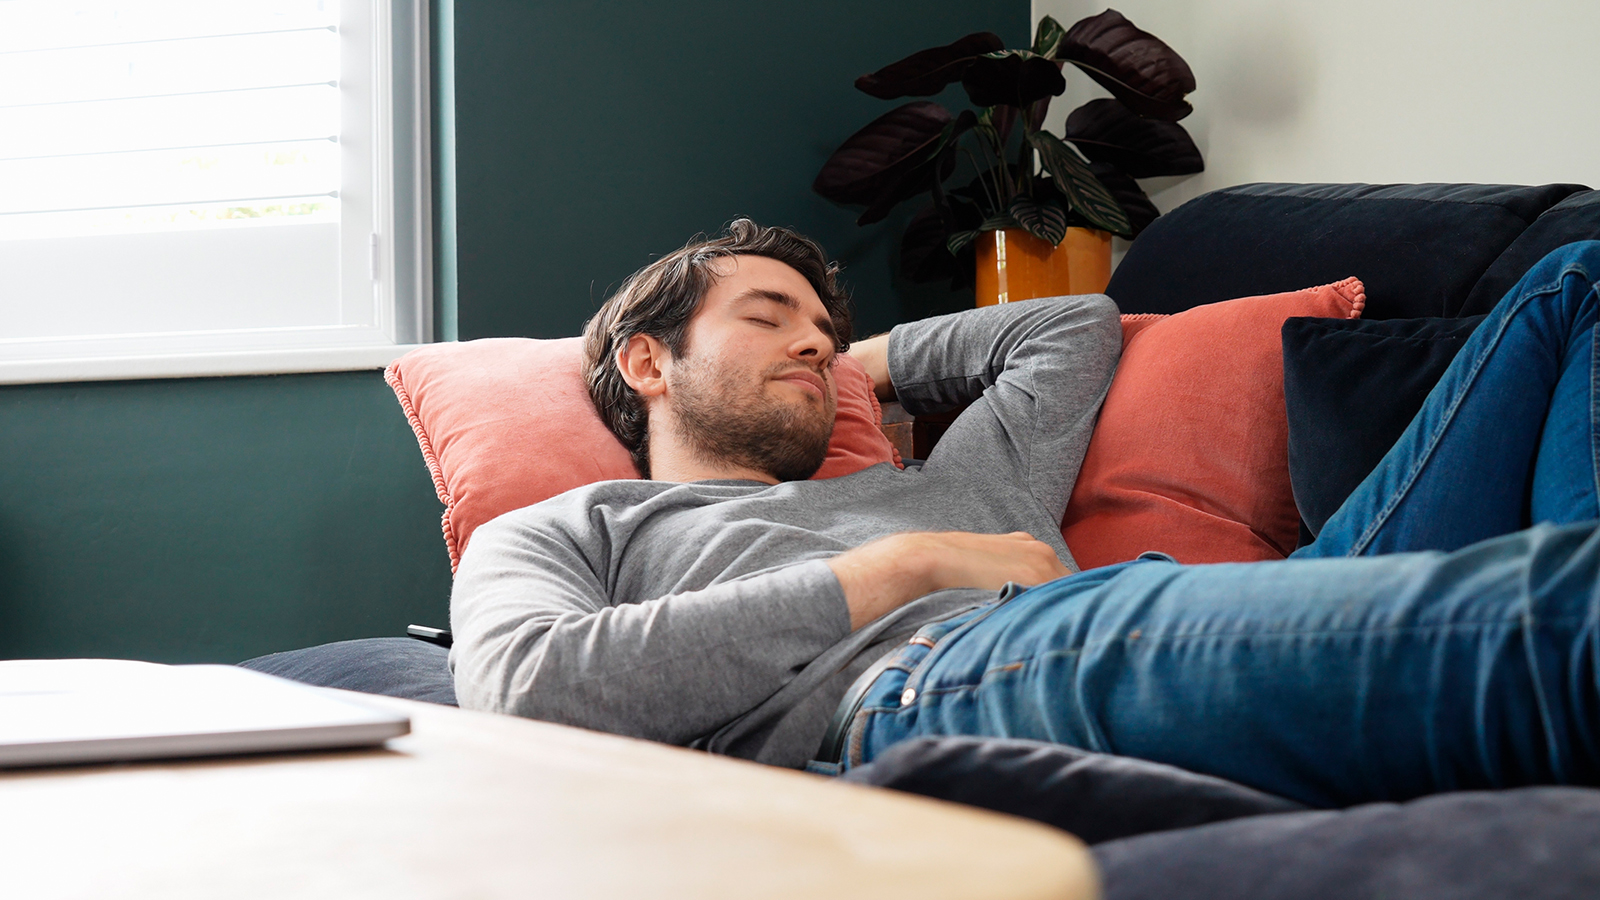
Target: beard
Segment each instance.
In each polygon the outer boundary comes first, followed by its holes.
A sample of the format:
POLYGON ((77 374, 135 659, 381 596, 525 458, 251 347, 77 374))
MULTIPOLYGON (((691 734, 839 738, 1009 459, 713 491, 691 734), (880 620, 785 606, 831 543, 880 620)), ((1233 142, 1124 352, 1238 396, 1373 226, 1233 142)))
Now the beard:
POLYGON ((669 398, 679 436, 702 462, 737 466, 765 472, 781 482, 804 480, 815 474, 825 460, 835 418, 836 402, 831 396, 821 402, 780 400, 766 395, 769 381, 797 368, 792 364, 776 364, 756 378, 743 373, 719 371, 704 359, 685 358, 681 376, 669 398))

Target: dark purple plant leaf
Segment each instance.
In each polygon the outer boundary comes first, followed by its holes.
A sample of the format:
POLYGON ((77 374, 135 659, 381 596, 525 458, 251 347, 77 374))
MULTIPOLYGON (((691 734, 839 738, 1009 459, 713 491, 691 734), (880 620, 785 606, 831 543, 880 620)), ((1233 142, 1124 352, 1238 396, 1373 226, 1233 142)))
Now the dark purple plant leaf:
POLYGON ((1135 238, 1152 222, 1161 215, 1159 211, 1133 178, 1110 165, 1096 162, 1090 165, 1091 170, 1117 201, 1126 213, 1130 224, 1130 232, 1126 237, 1135 238))
POLYGON ((900 255, 901 272, 912 282, 924 283, 950 277, 954 274, 956 259, 948 250, 946 244, 950 235, 954 216, 948 209, 941 209, 936 205, 929 205, 914 215, 902 236, 900 255))
POLYGON ((974 228, 957 232, 951 235, 948 242, 949 253, 959 255, 984 233, 1006 229, 1013 229, 1023 227, 1009 213, 1002 211, 983 220, 974 228))
POLYGON ((950 217, 952 230, 941 251, 953 261, 953 270, 950 276, 951 289, 970 288, 975 280, 975 253, 966 247, 977 234, 976 230, 983 219, 983 214, 976 204, 953 198, 945 205, 950 217), (952 246, 955 236, 969 233, 967 241, 958 247, 952 246))
POLYGON ((990 216, 978 226, 978 232, 1015 228, 1021 227, 1018 223, 1006 210, 990 216))
POLYGON ((1047 176, 1035 177, 1033 193, 1034 198, 1053 200, 1059 207, 1063 209, 1068 227, 1097 228, 1094 224, 1074 210, 1070 209, 1065 195, 1056 187, 1053 179, 1047 176))
POLYGON ((952 174, 956 165, 956 153, 959 137, 977 124, 977 116, 970 110, 965 110, 945 127, 921 157, 911 156, 895 164, 884 172, 879 193, 869 201, 868 208, 856 219, 859 226, 881 221, 898 203, 933 189, 952 174))
POLYGON ((1193 110, 1183 98, 1195 89, 1195 79, 1188 65, 1176 51, 1154 36, 1139 29, 1114 9, 1109 9, 1101 14, 1081 20, 1069 29, 1057 45, 1052 57, 1072 62, 1140 115, 1171 121, 1181 120, 1193 110))
POLYGON ((1059 68, 1054 62, 1026 51, 1007 50, 982 55, 971 62, 962 76, 962 83, 974 105, 984 107, 1006 105, 1022 109, 1043 98, 1060 95, 1065 90, 1065 81, 1059 68))
POLYGON ((900 180, 905 170, 926 161, 935 154, 936 146, 954 119, 948 111, 938 104, 927 101, 916 101, 900 106, 877 118, 848 138, 827 160, 812 185, 814 191, 827 199, 844 204, 868 204, 881 195, 887 187, 900 180))
POLYGON ((1004 41, 998 36, 988 31, 968 35, 951 44, 921 51, 874 72, 859 77, 854 84, 858 89, 880 99, 894 99, 905 96, 932 96, 962 78, 963 72, 977 56, 1004 48, 1004 41))
MULTIPOLYGON (((1030 131, 1036 131, 1042 128, 1052 99, 1051 97, 1045 97, 1029 105, 1025 113, 1025 130, 1030 131)), ((1057 63, 1058 66, 1063 64, 1057 63)))
POLYGON ((980 125, 986 121, 993 128, 1001 146, 1005 145, 1018 117, 1018 110, 1008 105, 1002 105, 987 109, 980 117, 980 125))
POLYGON ((1099 99, 1088 102, 1070 114, 1066 121, 1063 136, 1072 143, 1092 162, 1109 163, 1133 178, 1195 174, 1204 170, 1204 163, 1199 150, 1183 127, 1177 123, 1141 117, 1116 99, 1099 99))
POLYGON ((1039 153, 1042 164, 1068 202, 1070 210, 1076 212, 1098 228, 1126 236, 1131 233, 1131 226, 1126 214, 1116 200, 1073 149, 1049 132, 1039 131, 1027 134, 1028 139, 1039 153))
POLYGON ((856 220, 857 225, 868 225, 882 220, 901 202, 931 190, 936 180, 948 175, 947 169, 953 169, 953 161, 947 166, 941 165, 943 158, 936 158, 926 163, 905 169, 897 173, 895 178, 886 184, 878 196, 874 197, 856 220))
POLYGON ((1066 34, 1066 29, 1052 17, 1047 15, 1042 17, 1037 28, 1032 50, 1037 55, 1054 58, 1054 54, 1066 34))
POLYGON ((952 256, 958 256, 976 240, 980 232, 976 229, 969 229, 954 233, 948 238, 947 249, 952 256))
POLYGON ((1066 237, 1067 219, 1064 209, 1047 200, 1041 200, 1031 197, 1019 196, 1013 199, 1007 210, 1011 217, 1025 230, 1032 235, 1048 242, 1053 246, 1058 244, 1066 237))
MULTIPOLYGON (((1054 60, 1054 52, 1064 38, 1066 31, 1053 17, 1047 15, 1041 18, 1037 29, 1032 51, 1036 55, 1054 60)), ((1042 127, 1050 105, 1051 97, 1044 97, 1028 106, 1025 116, 1025 128, 1030 131, 1035 131, 1042 127)), ((1064 63, 1056 60, 1058 71, 1064 63)))

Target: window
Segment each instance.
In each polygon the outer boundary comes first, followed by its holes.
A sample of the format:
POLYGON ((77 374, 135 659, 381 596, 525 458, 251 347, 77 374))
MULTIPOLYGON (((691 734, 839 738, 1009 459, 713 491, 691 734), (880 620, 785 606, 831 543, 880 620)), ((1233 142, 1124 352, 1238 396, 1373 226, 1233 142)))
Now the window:
POLYGON ((0 0, 0 382, 316 370, 380 366, 431 333, 427 128, 426 8, 419 0, 0 0))

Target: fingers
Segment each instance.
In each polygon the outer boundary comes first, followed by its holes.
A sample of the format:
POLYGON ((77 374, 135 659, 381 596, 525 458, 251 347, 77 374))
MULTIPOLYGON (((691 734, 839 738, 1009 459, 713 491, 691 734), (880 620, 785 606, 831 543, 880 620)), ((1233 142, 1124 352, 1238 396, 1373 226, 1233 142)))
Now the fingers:
POLYGON ((827 561, 838 579, 855 629, 891 610, 933 591, 951 588, 973 588, 997 590, 1012 582, 1031 586, 1070 574, 1052 548, 1024 531, 1000 535, 963 532, 908 532, 877 539, 827 561))
POLYGON ((1025 532, 1015 532, 1003 535, 988 535, 959 532, 921 534, 928 546, 924 549, 937 561, 937 577, 941 587, 967 587, 997 589, 1010 582, 1033 585, 1070 574, 1051 547, 1025 532))

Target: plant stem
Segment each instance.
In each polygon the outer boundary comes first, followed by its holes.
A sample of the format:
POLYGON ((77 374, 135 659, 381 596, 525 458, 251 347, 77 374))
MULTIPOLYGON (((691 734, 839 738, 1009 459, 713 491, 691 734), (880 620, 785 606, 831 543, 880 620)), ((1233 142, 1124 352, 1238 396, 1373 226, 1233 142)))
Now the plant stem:
POLYGON ((1019 151, 1019 168, 1025 181, 1028 196, 1033 199, 1038 199, 1035 195, 1033 176, 1034 163, 1032 143, 1027 139, 1030 133, 1024 126, 1023 137, 1019 151))
POLYGON ((984 177, 985 165, 979 161, 969 149, 962 147, 962 152, 966 154, 977 172, 978 181, 984 192, 985 197, 991 205, 991 214, 998 211, 995 195, 991 192, 988 184, 984 177))
MULTIPOLYGON (((1004 187, 1004 196, 1007 203, 1016 195, 1016 187, 1011 177, 1004 153, 1003 143, 993 147, 997 167, 999 171, 999 179, 1004 187)), ((998 133, 995 137, 998 141, 998 133)))

